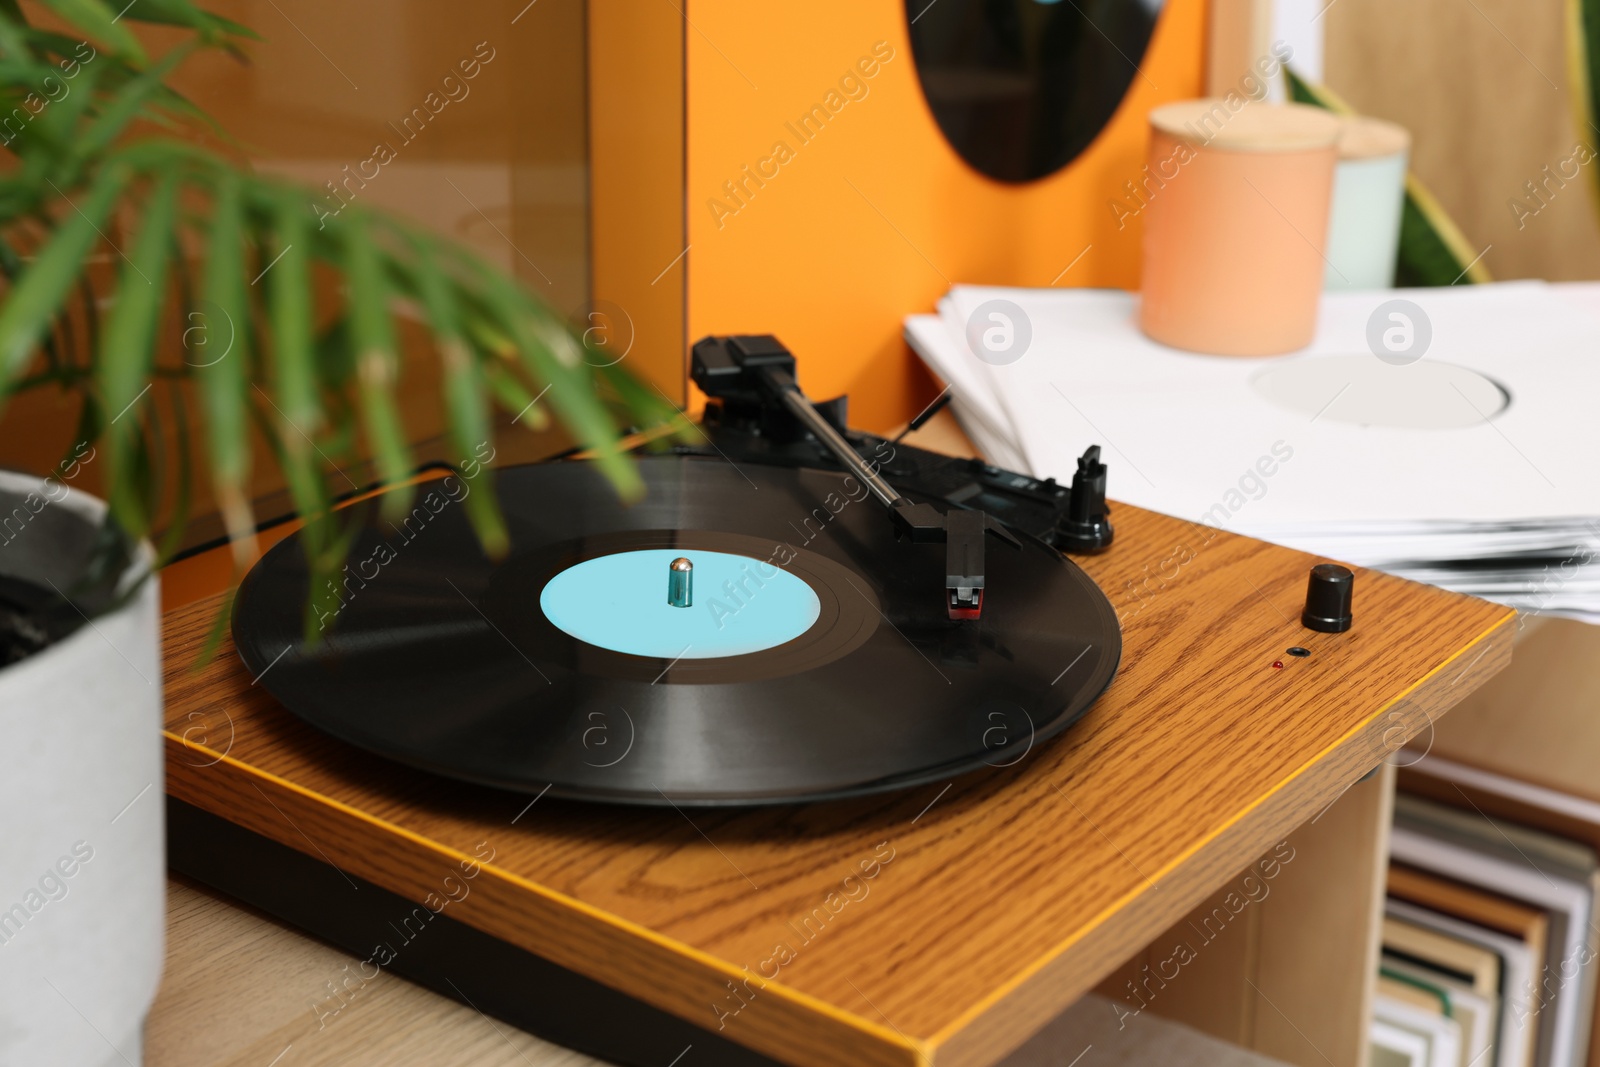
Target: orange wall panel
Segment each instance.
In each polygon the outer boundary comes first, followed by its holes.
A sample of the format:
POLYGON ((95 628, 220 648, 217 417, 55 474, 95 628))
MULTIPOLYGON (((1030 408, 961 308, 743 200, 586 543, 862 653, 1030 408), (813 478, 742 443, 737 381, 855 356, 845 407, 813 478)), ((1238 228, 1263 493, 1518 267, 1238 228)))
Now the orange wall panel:
POLYGON ((1146 112, 1161 103, 1200 95, 1203 86, 1206 24, 1204 0, 1170 0, 1124 101, 1103 134, 1067 168, 1038 182, 1011 186, 979 175, 945 142, 921 93, 901 4, 895 0, 856 0, 759 6, 727 0, 687 0, 687 194, 690 339, 712 333, 771 332, 783 339, 801 358, 802 385, 816 399, 851 392, 853 424, 879 430, 905 420, 930 394, 930 386, 900 338, 903 316, 930 310, 952 283, 1137 287, 1141 231, 1136 218, 1120 222, 1109 204, 1145 164, 1146 112), (876 49, 888 58, 847 95, 839 83, 876 49), (799 118, 827 103, 837 106, 819 130, 799 129, 799 118))

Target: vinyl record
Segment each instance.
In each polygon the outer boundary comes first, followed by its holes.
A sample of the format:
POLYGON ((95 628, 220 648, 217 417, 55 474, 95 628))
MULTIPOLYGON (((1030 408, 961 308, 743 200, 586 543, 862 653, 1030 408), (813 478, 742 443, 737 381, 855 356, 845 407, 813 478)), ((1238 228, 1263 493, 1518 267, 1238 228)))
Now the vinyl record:
POLYGON ((1114 611, 1097 586, 1061 554, 1030 538, 1018 549, 989 538, 984 613, 978 621, 950 621, 945 608, 945 548, 899 541, 885 511, 854 478, 828 471, 733 464, 712 457, 641 457, 645 498, 626 507, 592 465, 568 462, 509 468, 492 475, 511 533, 512 550, 498 562, 483 555, 461 502, 484 487, 457 475, 419 487, 411 514, 391 523, 369 506, 318 644, 302 641, 308 575, 295 537, 275 545, 248 575, 238 597, 232 632, 246 667, 285 707, 311 724, 363 749, 442 776, 530 793, 637 804, 746 805, 844 796, 910 786, 982 767, 1011 765, 1080 716, 1111 680, 1122 646, 1114 611), (671 562, 681 557, 694 564, 691 603, 668 604, 671 562))
POLYGON ((1020 183, 1047 177, 1074 161, 1103 131, 1126 99, 1167 0, 1106 0, 1060 3, 1055 0, 905 0, 906 27, 917 74, 928 108, 949 145, 974 169, 995 180, 1020 183))

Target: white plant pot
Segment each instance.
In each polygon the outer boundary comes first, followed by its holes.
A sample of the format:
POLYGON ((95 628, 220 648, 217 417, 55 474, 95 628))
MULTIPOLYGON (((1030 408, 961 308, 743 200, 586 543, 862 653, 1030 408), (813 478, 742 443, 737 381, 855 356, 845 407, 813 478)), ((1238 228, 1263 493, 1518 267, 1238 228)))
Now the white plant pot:
MULTIPOLYGON (((142 1063, 144 1022, 156 992, 163 963, 166 890, 159 596, 152 576, 124 606, 95 618, 60 641, 0 671, 0 1064, 83 1067, 142 1063)), ((77 580, 105 506, 61 483, 0 471, 0 574, 66 590, 77 580)), ((134 570, 149 566, 147 547, 134 570)))

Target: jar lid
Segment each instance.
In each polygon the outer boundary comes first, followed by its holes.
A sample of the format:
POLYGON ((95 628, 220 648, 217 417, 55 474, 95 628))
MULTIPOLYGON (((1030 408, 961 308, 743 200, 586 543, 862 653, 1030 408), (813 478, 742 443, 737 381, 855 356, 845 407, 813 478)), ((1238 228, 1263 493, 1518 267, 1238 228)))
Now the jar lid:
POLYGON ((1312 150, 1332 146, 1338 142, 1341 131, 1341 118, 1324 109, 1303 104, 1276 104, 1248 101, 1235 108, 1222 98, 1204 98, 1167 104, 1152 110, 1148 118, 1152 127, 1180 140, 1207 147, 1235 151, 1268 152, 1290 152, 1312 150))
POLYGON ((1337 156, 1342 160, 1373 159, 1395 156, 1408 151, 1412 137, 1406 128, 1390 121, 1364 116, 1342 116, 1337 156))

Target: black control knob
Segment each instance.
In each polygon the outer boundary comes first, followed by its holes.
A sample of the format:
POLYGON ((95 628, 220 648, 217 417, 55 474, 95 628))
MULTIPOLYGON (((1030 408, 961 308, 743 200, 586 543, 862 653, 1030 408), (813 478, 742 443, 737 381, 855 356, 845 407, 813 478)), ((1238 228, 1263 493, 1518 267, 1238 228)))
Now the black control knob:
POLYGON ((1318 564, 1311 569, 1302 621, 1303 626, 1315 631, 1327 633, 1338 633, 1350 630, 1352 623, 1353 573, 1349 568, 1335 564, 1318 564))

